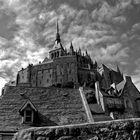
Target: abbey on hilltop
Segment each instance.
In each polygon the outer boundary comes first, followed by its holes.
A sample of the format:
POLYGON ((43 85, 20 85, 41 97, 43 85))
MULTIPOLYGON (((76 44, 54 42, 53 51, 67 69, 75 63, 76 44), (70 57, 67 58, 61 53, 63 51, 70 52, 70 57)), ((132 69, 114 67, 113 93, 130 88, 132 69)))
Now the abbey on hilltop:
POLYGON ((17 79, 17 85, 23 85, 34 87, 48 87, 54 85, 63 85, 71 84, 75 85, 79 84, 81 85, 85 84, 89 84, 91 80, 95 77, 95 72, 97 68, 97 62, 93 63, 90 56, 87 52, 83 55, 80 48, 78 51, 75 51, 72 42, 70 45, 69 51, 67 51, 67 49, 63 47, 60 37, 58 23, 57 25, 57 31, 56 36, 55 43, 52 49, 49 53, 49 59, 47 56, 43 61, 43 62, 37 65, 29 65, 26 69, 22 69, 18 74, 17 79))
MULTIPOLYGON (((43 61, 36 65, 30 65, 26 68, 19 71, 17 77, 16 85, 26 87, 39 87, 37 88, 46 87, 77 88, 81 86, 85 88, 84 89, 85 97, 89 106, 92 116, 94 113, 94 121, 99 120, 104 120, 105 116, 109 116, 113 119, 126 118, 138 116, 140 115, 140 94, 132 82, 130 77, 126 76, 125 78, 117 65, 116 71, 102 64, 102 66, 98 66, 97 61, 93 62, 88 52, 82 53, 81 49, 75 51, 72 42, 70 45, 68 50, 62 46, 59 30, 58 21, 57 26, 56 37, 54 45, 49 52, 49 59, 47 56, 43 61), (89 90, 89 88, 92 89, 93 90, 89 90)), ((106 117, 107 121, 110 118, 106 117)))
MULTIPOLYGON (((49 57, 50 58, 46 57, 41 64, 41 61, 39 64, 35 65, 30 64, 28 67, 19 71, 17 77, 17 85, 23 86, 36 87, 43 87, 58 86, 62 86, 62 87, 70 85, 70 86, 74 86, 78 85, 83 86, 88 86, 94 83, 99 75, 99 71, 100 71, 99 67, 97 65, 97 61, 93 62, 90 56, 87 51, 83 54, 80 47, 78 51, 75 51, 72 42, 71 43, 69 49, 64 48, 61 42, 59 31, 58 22, 57 24, 57 30, 56 37, 54 45, 52 49, 49 53, 49 57)), ((116 84, 123 80, 123 76, 118 68, 116 72, 115 71, 110 73, 111 79, 109 79, 107 73, 104 75, 105 77, 102 83, 103 88, 108 88, 111 82, 115 82, 116 84)))
POLYGON ((13 83, 6 84, 3 90, 0 103, 0 139, 5 140, 11 140, 12 135, 19 130, 24 128, 37 127, 50 126, 63 125, 83 123, 91 123, 101 121, 110 121, 116 119, 120 119, 135 118, 140 117, 140 93, 135 86, 129 76, 124 76, 118 67, 114 70, 102 64, 102 66, 98 66, 96 61, 93 62, 88 52, 82 53, 81 48, 76 52, 71 42, 68 50, 64 48, 61 42, 59 31, 58 22, 57 27, 56 38, 54 44, 49 52, 49 58, 47 57, 41 62, 36 65, 31 64, 26 68, 19 71, 17 75, 16 81, 16 85, 11 84, 13 83))

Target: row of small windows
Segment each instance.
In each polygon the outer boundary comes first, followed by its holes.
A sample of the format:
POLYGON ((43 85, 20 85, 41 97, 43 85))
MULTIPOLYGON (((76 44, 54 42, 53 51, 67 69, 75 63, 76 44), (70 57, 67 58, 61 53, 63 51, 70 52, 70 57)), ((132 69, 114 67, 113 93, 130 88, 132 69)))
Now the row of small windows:
POLYGON ((60 56, 61 55, 59 51, 57 52, 55 52, 51 54, 51 58, 56 58, 60 56))

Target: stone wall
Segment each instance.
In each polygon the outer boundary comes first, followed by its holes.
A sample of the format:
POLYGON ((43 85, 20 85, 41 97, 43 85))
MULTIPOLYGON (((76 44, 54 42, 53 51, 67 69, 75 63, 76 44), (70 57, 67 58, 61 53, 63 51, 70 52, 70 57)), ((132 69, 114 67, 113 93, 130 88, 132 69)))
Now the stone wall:
POLYGON ((27 130, 23 130, 18 133, 16 133, 13 139, 14 140, 57 140, 139 140, 140 138, 140 119, 131 119, 127 120, 120 120, 107 122, 88 124, 84 124, 72 126, 52 127, 32 128, 27 130))
POLYGON ((19 75, 18 81, 18 85, 21 83, 27 83, 31 82, 31 86, 34 87, 47 87, 58 84, 64 84, 68 82, 72 82, 76 83, 78 82, 77 77, 77 63, 76 56, 65 56, 53 60, 49 63, 41 63, 37 65, 28 67, 26 69, 22 69, 22 70, 18 72, 18 77, 19 75))
POLYGON ((28 83, 28 68, 24 69, 23 69, 20 71, 19 71, 18 75, 19 73, 19 77, 18 82, 21 83, 28 83))

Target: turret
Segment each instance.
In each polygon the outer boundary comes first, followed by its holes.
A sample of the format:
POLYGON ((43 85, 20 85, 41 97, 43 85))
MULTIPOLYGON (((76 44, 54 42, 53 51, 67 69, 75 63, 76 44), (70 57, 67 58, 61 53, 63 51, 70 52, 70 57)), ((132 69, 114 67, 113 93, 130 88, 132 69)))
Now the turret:
POLYGON ((88 53, 86 49, 86 56, 88 56, 88 53))
POLYGON ((74 50, 72 42, 71 41, 70 50, 70 54, 73 55, 74 55, 74 50))
POLYGON ((96 69, 98 65, 97 62, 97 61, 95 61, 94 66, 96 69))
POLYGON ((79 47, 78 54, 81 55, 81 49, 79 47))

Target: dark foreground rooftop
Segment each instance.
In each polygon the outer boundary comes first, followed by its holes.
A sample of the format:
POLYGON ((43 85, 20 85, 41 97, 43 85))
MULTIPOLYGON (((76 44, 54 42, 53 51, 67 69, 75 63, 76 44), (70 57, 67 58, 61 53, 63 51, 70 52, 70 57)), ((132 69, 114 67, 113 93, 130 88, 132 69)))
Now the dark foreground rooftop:
POLYGON ((44 126, 52 126, 70 124, 85 123, 87 122, 87 118, 86 113, 81 100, 80 94, 78 89, 65 89, 52 87, 48 88, 39 88, 19 87, 13 87, 7 86, 5 90, 5 93, 0 101, 0 131, 16 131, 24 128, 28 128, 32 126, 37 126, 35 127, 44 126), (37 123, 33 124, 26 124, 22 123, 22 117, 19 111, 27 102, 31 102, 31 103, 37 111, 38 115, 37 123))

